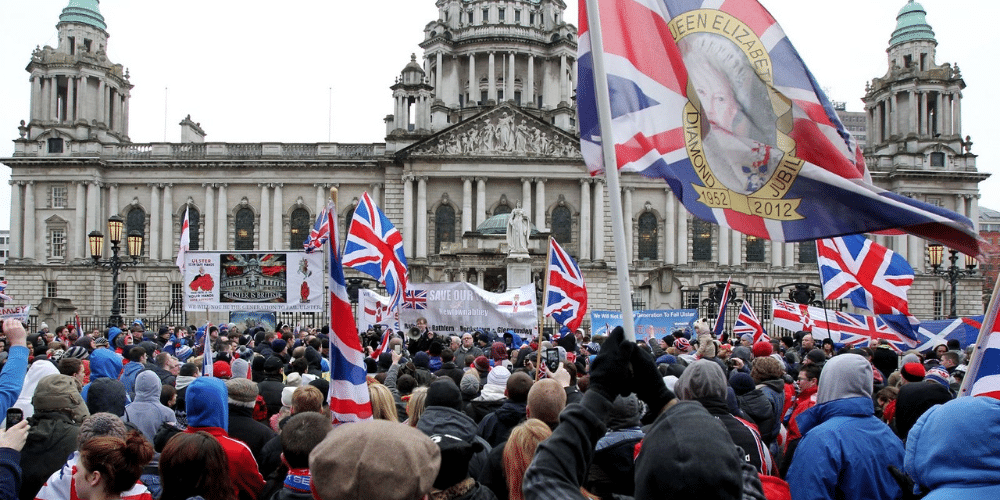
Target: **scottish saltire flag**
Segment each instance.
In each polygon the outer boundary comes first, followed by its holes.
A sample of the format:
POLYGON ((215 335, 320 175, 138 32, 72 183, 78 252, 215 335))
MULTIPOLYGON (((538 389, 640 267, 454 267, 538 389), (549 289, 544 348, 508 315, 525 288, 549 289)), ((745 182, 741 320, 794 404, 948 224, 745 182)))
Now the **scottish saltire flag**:
MULTIPOLYGON (((328 238, 329 261, 330 317, 330 339, 329 364, 331 368, 329 388, 329 397, 331 416, 334 424, 372 419, 372 412, 367 384, 363 350, 355 323, 347 291, 340 251, 336 241, 336 237, 328 238)), ((337 212, 334 202, 330 202, 324 211, 330 235, 337 235, 337 212)))
POLYGON ((929 321, 922 321, 919 325, 917 331, 921 343, 914 349, 921 352, 930 350, 953 339, 958 340, 962 347, 976 343, 984 316, 978 316, 929 321))
POLYGON ((178 249, 178 251, 175 263, 179 269, 182 276, 184 276, 186 266, 185 259, 185 255, 190 249, 190 234, 189 207, 187 207, 185 211, 185 215, 183 220, 178 249))
POLYGON ((6 294, 6 289, 9 283, 5 280, 0 280, 0 300, 9 301, 13 300, 12 296, 6 294))
POLYGON ((384 285, 389 296, 397 299, 394 308, 405 291, 408 277, 407 263, 404 251, 402 236, 380 209, 375 204, 366 192, 362 197, 355 211, 349 230, 345 247, 343 264, 376 278, 384 285))
POLYGON ((767 334, 762 324, 755 313, 752 306, 748 300, 744 300, 733 327, 733 335, 740 338, 743 334, 752 334, 754 343, 761 341, 767 342, 771 339, 767 334))
POLYGON ((307 253, 311 253, 322 248, 323 244, 328 240, 330 232, 330 228, 326 212, 327 208, 323 208, 318 215, 317 219, 310 231, 310 233, 302 245, 307 253))
POLYGON ((545 293, 544 315, 553 317, 558 323, 574 331, 580 326, 587 312, 588 300, 586 285, 584 278, 577 263, 557 242, 554 238, 549 238, 548 265, 545 293))
POLYGON ((914 280, 914 270, 903 257, 861 235, 851 235, 817 240, 817 257, 824 295, 827 300, 849 299, 857 307, 869 310, 875 314, 900 314, 909 315, 907 293, 914 280))
POLYGON ((602 136, 613 142, 619 169, 665 179, 674 195, 698 218, 754 236, 790 242, 885 230, 899 229, 941 243, 967 254, 979 255, 978 237, 969 218, 873 186, 861 150, 837 117, 833 107, 774 18, 757 1, 679 0, 607 0, 599 2, 603 53, 594 54, 586 10, 581 1, 577 96, 582 154, 592 174, 604 170, 601 148, 602 136), (608 80, 613 130, 599 130, 594 77, 608 80), (603 58, 606 75, 594 75, 595 55, 603 58))
POLYGON ((726 308, 730 298, 731 282, 731 276, 727 281, 720 300, 719 310, 713 330, 713 334, 717 339, 721 337, 724 330, 725 322, 725 316, 726 308))

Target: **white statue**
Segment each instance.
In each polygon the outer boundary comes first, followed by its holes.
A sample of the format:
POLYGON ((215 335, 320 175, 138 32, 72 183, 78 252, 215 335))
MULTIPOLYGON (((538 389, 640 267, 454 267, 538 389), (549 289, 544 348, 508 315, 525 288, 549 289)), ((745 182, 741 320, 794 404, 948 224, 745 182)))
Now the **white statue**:
POLYGON ((530 230, 530 223, 527 215, 518 201, 515 209, 511 211, 507 226, 507 241, 509 248, 509 253, 514 254, 526 254, 528 250, 528 238, 530 230))

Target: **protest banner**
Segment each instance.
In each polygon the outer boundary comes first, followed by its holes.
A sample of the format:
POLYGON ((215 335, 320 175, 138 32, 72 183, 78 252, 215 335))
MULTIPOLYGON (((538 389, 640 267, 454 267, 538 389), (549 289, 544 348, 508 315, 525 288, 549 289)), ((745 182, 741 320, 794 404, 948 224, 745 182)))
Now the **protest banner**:
POLYGON ((192 251, 185 254, 184 305, 186 311, 289 311, 322 312, 324 305, 324 257, 321 253, 307 254, 302 251, 246 252, 230 251, 224 252, 192 251))
MULTIPOLYGON (((636 340, 648 340, 654 337, 659 339, 671 334, 674 330, 689 328, 697 316, 697 309, 674 309, 670 310, 643 310, 633 311, 636 340)), ((616 327, 622 325, 621 312, 617 311, 596 310, 591 312, 591 332, 593 336, 606 335, 616 327)))
POLYGON ((7 305, 9 306, 0 307, 0 320, 9 319, 17 319, 23 323, 27 323, 30 312, 30 305, 7 305))

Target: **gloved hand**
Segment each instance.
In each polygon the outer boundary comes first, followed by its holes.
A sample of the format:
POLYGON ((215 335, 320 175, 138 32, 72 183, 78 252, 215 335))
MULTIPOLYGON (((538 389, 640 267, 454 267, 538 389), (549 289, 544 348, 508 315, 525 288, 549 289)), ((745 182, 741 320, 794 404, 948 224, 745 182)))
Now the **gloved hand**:
POLYGON ((611 332, 591 366, 590 373, 590 385, 588 390, 596 391, 610 401, 614 401, 617 395, 625 396, 631 393, 631 387, 632 373, 630 369, 630 360, 636 347, 633 342, 625 340, 623 328, 619 326, 611 332))
POLYGON ((633 379, 632 387, 638 398, 647 404, 649 410, 646 415, 653 419, 657 416, 665 405, 675 398, 674 393, 668 389, 664 383, 663 378, 656 366, 655 361, 651 353, 643 349, 637 348, 632 351, 631 360, 630 358, 633 379))
POLYGON ((914 493, 915 484, 912 478, 902 470, 891 464, 888 469, 893 478, 899 485, 902 491, 902 500, 917 500, 925 496, 925 494, 918 494, 914 493))

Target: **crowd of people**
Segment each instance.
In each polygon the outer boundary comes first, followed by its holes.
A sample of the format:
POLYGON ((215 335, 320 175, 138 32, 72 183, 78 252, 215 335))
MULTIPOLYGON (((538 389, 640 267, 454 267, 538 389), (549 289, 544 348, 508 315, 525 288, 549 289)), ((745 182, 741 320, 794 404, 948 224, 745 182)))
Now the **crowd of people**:
POLYGON ((437 335, 421 318, 412 330, 383 337, 377 328, 360 334, 373 420, 332 425, 327 395, 330 385, 361 374, 331 375, 327 328, 162 327, 150 332, 142 323, 83 333, 65 325, 28 334, 17 320, 3 321, 0 381, 0 410, 25 417, 0 432, 0 500, 189 500, 423 499, 446 500, 609 498, 801 499, 1000 498, 1000 458, 993 443, 1000 435, 1000 401, 985 397, 955 398, 972 348, 949 342, 927 352, 896 352, 888 342, 841 348, 804 332, 778 339, 716 338, 696 329, 629 342, 620 327, 605 337, 563 330, 556 338, 523 339, 513 331, 437 335), (213 346, 206 362, 203 345, 213 346))

